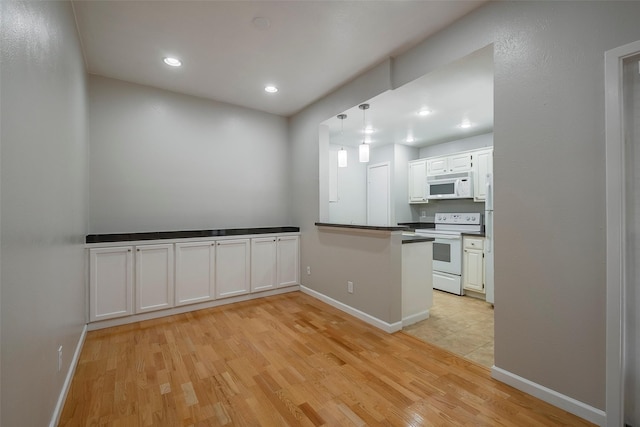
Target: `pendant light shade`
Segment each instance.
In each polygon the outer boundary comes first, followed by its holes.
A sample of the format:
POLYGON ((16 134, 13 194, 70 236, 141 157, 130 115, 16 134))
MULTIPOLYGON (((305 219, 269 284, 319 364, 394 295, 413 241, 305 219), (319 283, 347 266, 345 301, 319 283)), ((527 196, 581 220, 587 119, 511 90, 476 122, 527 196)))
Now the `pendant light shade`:
POLYGON ((359 162, 363 162, 364 163, 369 162, 369 145, 364 142, 363 143, 359 145, 359 162))
POLYGON ((347 151, 343 148, 341 148, 338 152, 338 167, 339 167, 343 168, 348 166, 348 164, 347 151))
MULTIPOLYGON (((347 167, 348 163, 348 159, 347 152, 343 146, 338 152, 338 167, 343 168, 347 167)), ((336 117, 341 120, 341 131, 340 135, 342 140, 343 129, 343 126, 344 120, 347 116, 346 114, 340 114, 336 117)))
MULTIPOLYGON (((359 148, 359 162, 365 163, 369 162, 369 147, 363 136, 363 141, 359 148)), ((366 134, 366 115, 365 111, 370 108, 369 104, 362 104, 358 106, 363 112, 363 134, 366 134)))

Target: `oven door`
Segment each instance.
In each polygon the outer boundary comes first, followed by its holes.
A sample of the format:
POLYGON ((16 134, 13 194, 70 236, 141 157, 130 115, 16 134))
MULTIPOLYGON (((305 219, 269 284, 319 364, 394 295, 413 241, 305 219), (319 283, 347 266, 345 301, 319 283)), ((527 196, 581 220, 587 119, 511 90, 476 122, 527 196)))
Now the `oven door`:
POLYGON ((460 276, 462 267, 462 252, 461 241, 462 239, 460 235, 441 235, 437 236, 431 236, 436 238, 433 244, 433 270, 460 276))

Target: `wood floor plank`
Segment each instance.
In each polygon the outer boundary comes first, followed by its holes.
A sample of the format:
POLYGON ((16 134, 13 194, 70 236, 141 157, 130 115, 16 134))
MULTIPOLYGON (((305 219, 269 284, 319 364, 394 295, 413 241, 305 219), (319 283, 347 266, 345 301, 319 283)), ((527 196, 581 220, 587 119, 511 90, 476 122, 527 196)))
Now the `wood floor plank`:
POLYGON ((389 334, 372 327, 305 294, 296 292, 92 332, 88 333, 60 420, 60 426, 313 426, 589 426, 588 422, 492 379, 487 368, 402 333, 389 334))

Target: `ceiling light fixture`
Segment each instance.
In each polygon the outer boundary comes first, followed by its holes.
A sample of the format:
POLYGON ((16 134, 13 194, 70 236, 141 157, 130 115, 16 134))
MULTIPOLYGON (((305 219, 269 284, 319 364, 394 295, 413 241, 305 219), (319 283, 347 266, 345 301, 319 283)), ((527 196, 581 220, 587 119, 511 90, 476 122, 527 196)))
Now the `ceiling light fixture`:
POLYGON ((423 116, 427 116, 431 114, 432 112, 430 110, 426 109, 423 109, 418 112, 418 115, 423 116))
MULTIPOLYGON (((365 163, 369 162, 369 145, 366 143, 364 137, 362 143, 359 147, 359 162, 365 163)), ((362 104, 358 106, 363 112, 363 124, 364 132, 367 133, 367 129, 372 129, 366 127, 366 110, 370 108, 369 104, 362 104)))
POLYGON ((268 86, 265 86, 264 90, 269 93, 274 93, 278 92, 278 88, 276 86, 270 85, 266 85, 268 86))
POLYGON ((182 64, 180 60, 176 58, 172 57, 165 57, 163 60, 164 63, 172 67, 180 67, 182 64))
MULTIPOLYGON (((342 168, 347 167, 347 151, 346 151, 343 146, 338 152, 338 167, 342 168)), ((343 131, 343 127, 344 119, 348 116, 345 114, 340 114, 336 117, 341 120, 341 134, 340 132, 341 137, 340 139, 342 140, 343 131)))
POLYGON ((412 136, 408 136, 406 139, 407 144, 408 143, 412 143, 416 141, 415 140, 412 136))
POLYGON ((463 129, 466 129, 471 127, 474 125, 467 119, 465 119, 457 126, 463 129))

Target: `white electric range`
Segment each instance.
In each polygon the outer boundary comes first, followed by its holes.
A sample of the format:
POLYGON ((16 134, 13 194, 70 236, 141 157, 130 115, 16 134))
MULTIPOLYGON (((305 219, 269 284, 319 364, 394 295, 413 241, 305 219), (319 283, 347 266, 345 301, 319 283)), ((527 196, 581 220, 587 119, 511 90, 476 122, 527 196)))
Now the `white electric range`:
POLYGON ((462 234, 466 232, 482 232, 482 215, 478 213, 436 213, 435 218, 435 229, 416 229, 415 234, 434 238, 433 247, 433 288, 459 295, 463 294, 461 274, 462 274, 462 234))

